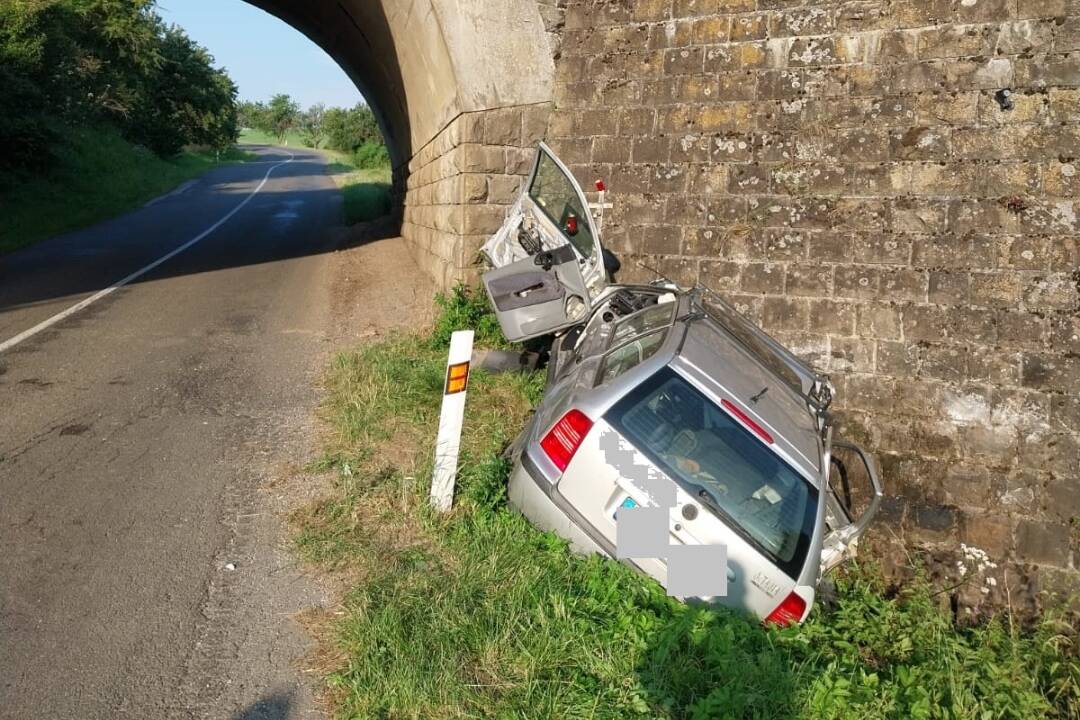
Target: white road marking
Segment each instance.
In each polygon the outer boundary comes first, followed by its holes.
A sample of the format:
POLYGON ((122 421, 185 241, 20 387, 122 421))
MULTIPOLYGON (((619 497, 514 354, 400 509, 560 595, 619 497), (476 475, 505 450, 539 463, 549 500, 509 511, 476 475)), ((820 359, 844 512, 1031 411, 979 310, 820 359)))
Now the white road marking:
POLYGON ((135 280, 195 245, 213 233, 246 206, 264 187, 275 170, 292 162, 296 158, 293 153, 286 151, 291 156, 288 160, 276 164, 268 169, 260 184, 241 202, 213 225, 192 239, 146 266, 134 272, 106 288, 0 344, 0 353, 10 349, 33 336, 71 316, 135 280))

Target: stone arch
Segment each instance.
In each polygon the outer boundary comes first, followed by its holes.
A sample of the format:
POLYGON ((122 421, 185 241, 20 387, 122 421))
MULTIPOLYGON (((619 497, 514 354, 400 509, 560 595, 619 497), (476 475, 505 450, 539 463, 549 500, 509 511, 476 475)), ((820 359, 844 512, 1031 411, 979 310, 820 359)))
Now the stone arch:
POLYGON ((396 188, 402 195, 402 234, 423 270, 444 286, 468 277, 480 241, 496 229, 527 165, 533 144, 543 136, 553 92, 555 0, 503 0, 496 4, 479 0, 247 0, 300 30, 333 57, 361 89, 378 117, 394 163, 396 188))

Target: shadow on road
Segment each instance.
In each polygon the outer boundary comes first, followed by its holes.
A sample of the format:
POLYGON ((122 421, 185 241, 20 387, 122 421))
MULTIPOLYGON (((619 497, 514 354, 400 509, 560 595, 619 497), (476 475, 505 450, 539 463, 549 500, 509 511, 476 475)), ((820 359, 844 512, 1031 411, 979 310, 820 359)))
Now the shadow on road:
POLYGON ((155 261, 208 230, 249 197, 246 206, 189 249, 133 281, 131 285, 182 276, 283 261, 340 250, 400 235, 400 211, 394 209, 389 216, 351 228, 344 227, 340 191, 327 174, 327 163, 311 151, 295 150, 296 160, 275 170, 268 185, 256 195, 251 192, 272 165, 288 158, 280 149, 259 147, 264 154, 260 162, 220 168, 203 176, 195 190, 162 200, 96 226, 56 237, 0 258, 0 315, 62 298, 75 297, 106 288, 155 261))
POLYGON ((292 693, 278 692, 270 695, 245 708, 238 713, 233 715, 229 720, 287 720, 292 704, 292 693))

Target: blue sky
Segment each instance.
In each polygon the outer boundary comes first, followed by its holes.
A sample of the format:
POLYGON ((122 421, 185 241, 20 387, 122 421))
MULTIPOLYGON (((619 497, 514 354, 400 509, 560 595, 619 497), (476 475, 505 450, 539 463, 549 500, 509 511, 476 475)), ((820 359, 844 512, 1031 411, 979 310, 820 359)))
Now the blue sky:
POLYGON ((182 26, 192 38, 208 49, 214 55, 217 65, 225 67, 239 88, 240 98, 244 100, 266 100, 279 91, 288 93, 305 108, 319 102, 332 106, 351 106, 362 100, 362 96, 338 65, 316 45, 286 23, 240 0, 159 0, 158 10, 165 21, 182 26))

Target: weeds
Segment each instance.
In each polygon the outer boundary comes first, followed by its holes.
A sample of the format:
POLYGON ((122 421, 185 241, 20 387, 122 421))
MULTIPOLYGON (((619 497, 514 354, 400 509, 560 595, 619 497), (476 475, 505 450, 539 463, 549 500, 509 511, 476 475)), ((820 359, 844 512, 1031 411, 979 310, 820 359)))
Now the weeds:
POLYGON ((354 585, 331 629, 337 666, 329 680, 341 717, 358 718, 807 718, 1063 718, 1079 716, 1080 672, 1074 641, 1051 619, 1028 635, 998 621, 973 629, 956 629, 925 581, 918 578, 897 597, 888 597, 874 568, 850 566, 837 580, 837 603, 829 612, 817 607, 804 626, 776 631, 734 612, 686 605, 668 598, 658 584, 613 561, 573 556, 559 538, 537 531, 504 504, 508 463, 498 454, 524 421, 541 382, 537 376, 474 374, 469 395, 455 510, 444 516, 428 511, 426 494, 448 332, 465 324, 478 328, 485 343, 503 344, 477 296, 461 289, 440 300, 442 313, 431 336, 401 336, 339 357, 330 376, 327 419, 337 434, 322 465, 338 469, 337 495, 298 516, 298 544, 305 557, 345 574, 354 585))
POLYGON ((433 347, 443 349, 449 347, 450 337, 455 330, 470 329, 475 331, 475 344, 480 347, 507 347, 508 345, 491 310, 486 296, 483 292, 459 284, 448 294, 439 294, 434 298, 439 310, 429 342, 433 347))

